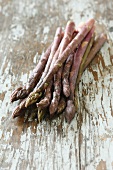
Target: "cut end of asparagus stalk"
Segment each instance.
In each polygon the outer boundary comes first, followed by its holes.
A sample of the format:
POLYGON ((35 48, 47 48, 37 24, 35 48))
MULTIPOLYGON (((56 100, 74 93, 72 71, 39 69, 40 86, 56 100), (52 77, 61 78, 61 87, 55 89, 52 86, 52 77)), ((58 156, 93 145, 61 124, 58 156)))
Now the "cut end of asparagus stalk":
POLYGON ((74 31, 72 30, 75 30, 75 23, 74 22, 70 20, 71 21, 68 21, 66 26, 65 33, 66 34, 70 32, 70 33, 74 31))
POLYGON ((104 33, 102 33, 101 36, 102 37, 107 40, 107 35, 104 33))
POLYGON ((61 27, 57 27, 56 34, 55 32, 55 37, 60 36, 62 32, 62 28, 61 27))
POLYGON ((75 29, 75 23, 72 21, 68 21, 67 25, 66 26, 65 34, 63 35, 69 36, 69 39, 73 37, 72 36, 71 32, 72 34, 75 29))
POLYGON ((91 29, 95 22, 96 21, 92 18, 93 19, 89 19, 86 23, 87 26, 88 24, 89 31, 91 29))

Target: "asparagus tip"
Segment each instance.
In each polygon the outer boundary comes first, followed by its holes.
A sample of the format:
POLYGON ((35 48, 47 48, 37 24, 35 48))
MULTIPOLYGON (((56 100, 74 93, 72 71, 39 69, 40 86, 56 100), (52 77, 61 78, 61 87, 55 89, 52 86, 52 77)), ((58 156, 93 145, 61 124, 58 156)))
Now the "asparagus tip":
POLYGON ((13 110, 12 117, 13 119, 17 117, 18 117, 20 112, 19 111, 19 106, 17 106, 14 111, 13 110))
POLYGON ((22 89, 22 87, 20 87, 18 88, 12 92, 10 100, 12 102, 16 101, 18 98, 18 94, 22 89))
POLYGON ((107 39, 107 34, 103 33, 102 32, 101 37, 104 37, 106 41, 107 39))
POLYGON ((41 97, 42 93, 43 92, 36 92, 38 93, 34 92, 30 94, 26 100, 25 105, 26 108, 30 105, 36 102, 39 97, 41 97))
POLYGON ((67 23, 67 25, 71 25, 71 26, 75 27, 75 23, 73 21, 69 20, 67 23))

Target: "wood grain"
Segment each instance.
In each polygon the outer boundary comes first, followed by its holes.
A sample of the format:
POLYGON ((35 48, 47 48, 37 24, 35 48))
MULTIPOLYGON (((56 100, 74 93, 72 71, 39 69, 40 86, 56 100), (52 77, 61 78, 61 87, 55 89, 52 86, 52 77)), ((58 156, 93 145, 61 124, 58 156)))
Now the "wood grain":
POLYGON ((35 1, 31 0, 20 1, 0 0, 0 170, 51 170, 109 170, 113 170, 113 90, 113 28, 113 17, 112 13, 113 5, 113 1, 103 0, 105 1, 99 0, 95 1, 91 0, 80 1, 68 0, 52 0, 48 1, 40 0, 35 1), (65 26, 68 20, 73 20, 77 24, 82 21, 85 21, 93 16, 97 21, 97 33, 105 31, 108 36, 108 41, 104 46, 101 51, 83 75, 79 85, 78 98, 79 108, 75 118, 69 126, 65 121, 63 115, 51 122, 47 121, 37 124, 36 120, 30 121, 25 114, 25 116, 13 120, 11 116, 12 111, 18 102, 11 104, 9 100, 12 91, 21 84, 26 83, 31 70, 34 68, 41 55, 52 41, 55 30, 57 26, 65 26))

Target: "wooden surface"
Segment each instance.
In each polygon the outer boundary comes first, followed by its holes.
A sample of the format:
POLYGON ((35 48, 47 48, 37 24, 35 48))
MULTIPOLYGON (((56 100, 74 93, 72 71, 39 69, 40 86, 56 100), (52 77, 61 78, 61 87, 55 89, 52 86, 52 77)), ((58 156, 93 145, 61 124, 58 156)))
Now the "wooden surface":
POLYGON ((113 42, 113 0, 83 0, 36 0, 0 0, 0 170, 80 170, 113 170, 113 42), (12 120, 11 114, 18 101, 10 105, 10 96, 12 91, 21 84, 26 83, 30 73, 38 61, 40 56, 52 40, 57 26, 65 26, 66 22, 70 19, 74 21, 78 24, 81 21, 85 21, 93 16, 97 21, 97 28, 98 32, 106 32, 109 40, 102 49, 101 52, 92 63, 90 67, 84 72, 79 87, 79 110, 75 118, 70 125, 66 123, 63 116, 54 120, 50 123, 44 121, 38 125, 36 121, 26 121, 25 117, 12 120))

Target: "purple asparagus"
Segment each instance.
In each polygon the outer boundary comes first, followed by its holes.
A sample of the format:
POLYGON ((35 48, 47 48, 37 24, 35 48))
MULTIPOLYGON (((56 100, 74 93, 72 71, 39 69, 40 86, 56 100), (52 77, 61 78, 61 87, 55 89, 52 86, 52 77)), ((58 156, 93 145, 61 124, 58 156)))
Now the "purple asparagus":
POLYGON ((74 53, 73 55, 73 53, 71 54, 70 55, 67 60, 64 66, 62 75, 62 79, 63 93, 66 97, 69 97, 70 95, 70 90, 69 79, 69 75, 73 60, 74 53))
POLYGON ((43 82, 38 89, 30 94, 27 98, 26 103, 26 108, 28 105, 32 105, 31 104, 36 102, 37 100, 36 94, 40 92, 41 91, 42 91, 46 88, 47 88, 48 85, 50 81, 53 77, 56 72, 60 69, 68 57, 78 46, 88 33, 90 31, 94 24, 94 19, 92 19, 90 20, 84 24, 82 28, 81 28, 79 32, 76 36, 69 44, 57 60, 54 66, 47 75, 44 79, 43 82))
POLYGON ((81 63, 82 58, 85 52, 89 42, 92 37, 94 33, 94 27, 92 27, 92 28, 81 44, 77 50, 74 55, 74 59, 72 67, 70 74, 69 80, 70 82, 70 94, 69 98, 67 102, 67 106, 65 112, 65 117, 68 123, 70 123, 73 118, 74 118, 75 114, 74 96, 75 86, 78 73, 79 67, 81 63))

